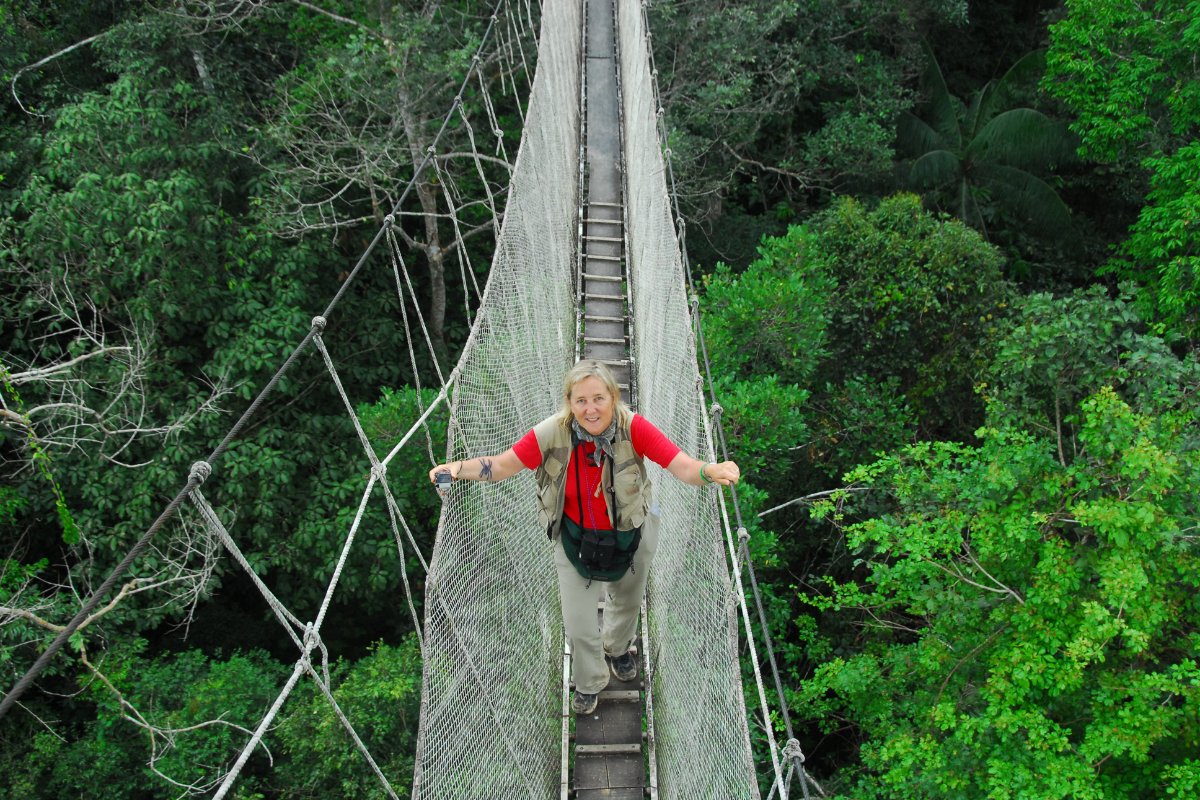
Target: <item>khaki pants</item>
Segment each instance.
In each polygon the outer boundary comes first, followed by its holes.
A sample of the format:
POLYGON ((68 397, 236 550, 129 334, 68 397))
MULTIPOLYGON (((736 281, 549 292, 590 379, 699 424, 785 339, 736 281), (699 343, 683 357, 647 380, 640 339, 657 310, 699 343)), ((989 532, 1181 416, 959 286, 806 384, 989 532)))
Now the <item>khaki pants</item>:
POLYGON ((587 694, 599 693, 608 683, 609 669, 604 655, 621 656, 629 650, 635 637, 641 602, 644 594, 648 572, 658 544, 659 516, 650 513, 642 525, 642 538, 631 569, 619 580, 610 582, 592 581, 588 588, 588 579, 581 576, 567 559, 560 536, 554 545, 555 561, 559 580, 560 598, 565 631, 572 653, 572 676, 577 691, 587 694), (603 632, 598 622, 597 607, 606 592, 607 599, 603 615, 603 632))

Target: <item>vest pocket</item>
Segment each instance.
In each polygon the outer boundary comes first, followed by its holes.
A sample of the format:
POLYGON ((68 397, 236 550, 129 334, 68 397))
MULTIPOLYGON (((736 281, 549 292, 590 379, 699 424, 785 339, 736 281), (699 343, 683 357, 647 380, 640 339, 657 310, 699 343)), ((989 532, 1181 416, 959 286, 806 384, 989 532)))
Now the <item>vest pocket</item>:
POLYGON ((614 490, 619 508, 619 520, 616 526, 622 529, 639 525, 645 517, 645 491, 648 482, 644 480, 641 471, 636 465, 618 473, 614 480, 614 490))

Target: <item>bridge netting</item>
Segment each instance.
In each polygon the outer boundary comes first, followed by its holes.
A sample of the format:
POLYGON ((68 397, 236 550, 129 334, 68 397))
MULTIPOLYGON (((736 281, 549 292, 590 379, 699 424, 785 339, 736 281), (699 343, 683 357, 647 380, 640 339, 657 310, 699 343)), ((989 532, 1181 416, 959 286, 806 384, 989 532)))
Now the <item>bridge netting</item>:
MULTIPOLYGON (((556 793, 560 784, 561 662, 562 626, 550 545, 537 523, 532 472, 497 484, 457 482, 447 497, 426 584, 424 693, 414 795, 427 800, 473 796, 547 798, 556 793)), ((580 3, 556 1, 543 3, 538 66, 503 225, 477 322, 459 364, 452 394, 449 457, 454 460, 503 452, 560 405, 561 377, 575 359, 574 273, 578 206, 580 3)), ((658 789, 663 798, 758 797, 736 649, 737 627, 715 487, 690 487, 649 463, 662 518, 661 540, 649 581, 650 679, 654 696, 658 789)), ((639 411, 690 454, 715 461, 705 416, 687 293, 659 141, 658 115, 639 0, 619 0, 618 13, 626 144, 629 240, 639 411)))

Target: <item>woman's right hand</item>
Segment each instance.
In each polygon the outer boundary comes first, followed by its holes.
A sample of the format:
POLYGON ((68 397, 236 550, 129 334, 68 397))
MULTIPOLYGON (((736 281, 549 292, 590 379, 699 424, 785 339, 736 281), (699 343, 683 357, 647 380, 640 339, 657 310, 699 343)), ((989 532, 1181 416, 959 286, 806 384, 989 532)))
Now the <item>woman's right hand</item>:
POLYGON ((440 464, 429 471, 429 478, 432 483, 436 483, 436 475, 441 472, 450 472, 453 478, 457 478, 458 473, 463 463, 460 461, 453 464, 440 464))

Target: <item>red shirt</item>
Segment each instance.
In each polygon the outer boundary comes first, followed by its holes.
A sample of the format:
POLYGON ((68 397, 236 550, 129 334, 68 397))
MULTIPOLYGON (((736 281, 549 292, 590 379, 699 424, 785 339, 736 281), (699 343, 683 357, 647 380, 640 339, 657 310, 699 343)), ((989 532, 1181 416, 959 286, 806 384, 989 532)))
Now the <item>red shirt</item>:
MULTIPOLYGON (((611 530, 612 524, 608 517, 603 493, 597 494, 596 490, 600 481, 601 467, 592 463, 592 458, 584 458, 584 468, 579 477, 579 487, 591 500, 582 507, 587 520, 580 520, 580 506, 576 485, 575 471, 579 447, 569 460, 565 488, 566 499, 564 509, 570 518, 582 526, 598 530, 611 530)), ((638 456, 649 459, 665 469, 681 450, 650 422, 641 416, 635 414, 631 424, 631 442, 638 456)), ((535 469, 541 465, 542 455, 535 434, 531 429, 512 449, 527 469, 535 469)), ((589 455, 595 453, 595 444, 588 442, 581 445, 583 451, 589 455)))

